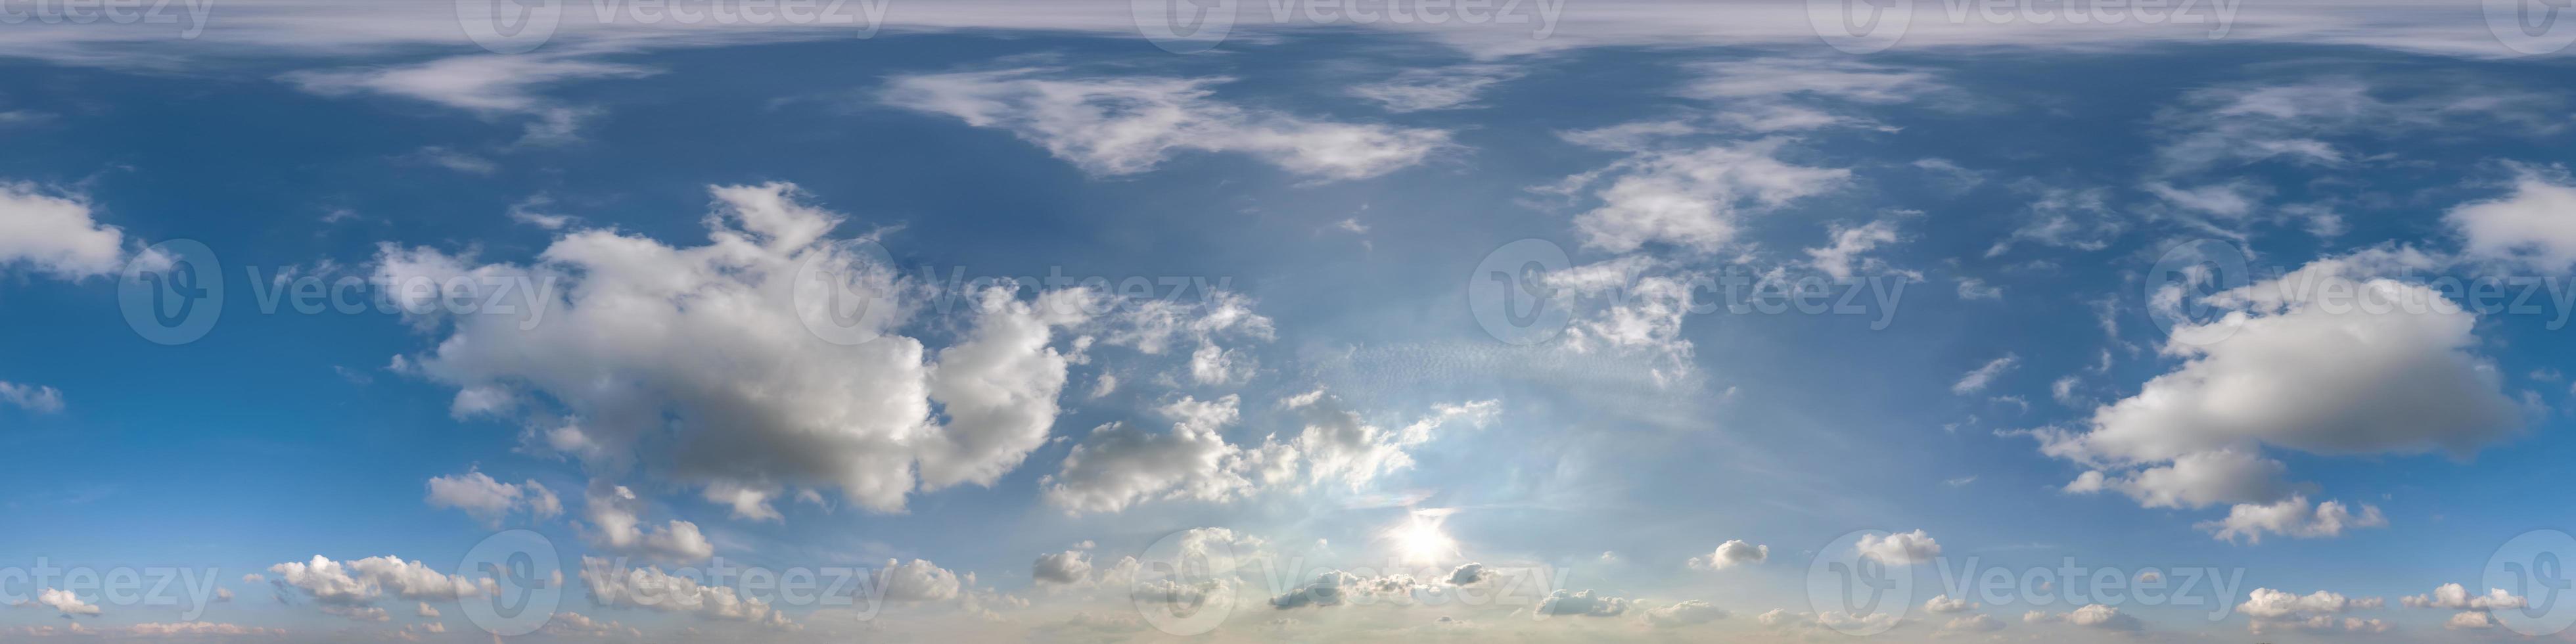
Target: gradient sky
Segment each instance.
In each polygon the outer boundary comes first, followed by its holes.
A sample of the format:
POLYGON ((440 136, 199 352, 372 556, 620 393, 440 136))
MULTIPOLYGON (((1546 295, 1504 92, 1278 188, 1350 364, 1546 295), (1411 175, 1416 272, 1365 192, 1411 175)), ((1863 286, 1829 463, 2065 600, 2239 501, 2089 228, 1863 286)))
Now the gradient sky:
POLYGON ((2568 641, 2566 500, 2576 248, 2571 25, 2516 32, 2512 3, 2212 2, 2163 13, 2076 3, 2122 23, 2064 21, 2064 3, 1914 3, 1875 31, 1831 33, 1844 3, 1530 0, 1472 19, 1451 5, 1213 2, 1215 25, 1176 39, 1159 3, 851 0, 813 18, 739 19, 777 3, 568 3, 224 1, 97 10, 1 2, 0 90, 0 451, 0 641, 1067 642, 1259 641, 2568 641), (519 36, 494 36, 492 7, 546 18, 519 36))

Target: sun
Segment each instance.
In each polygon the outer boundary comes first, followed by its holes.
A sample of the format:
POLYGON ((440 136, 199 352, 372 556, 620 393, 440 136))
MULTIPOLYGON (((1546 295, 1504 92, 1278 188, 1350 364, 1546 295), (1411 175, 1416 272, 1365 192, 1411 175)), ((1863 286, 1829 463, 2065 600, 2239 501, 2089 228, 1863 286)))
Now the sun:
POLYGON ((1444 510, 1425 510, 1411 512, 1406 519, 1386 531, 1384 537, 1398 556, 1413 564, 1441 564, 1459 555, 1457 542, 1440 528, 1448 513, 1444 510))

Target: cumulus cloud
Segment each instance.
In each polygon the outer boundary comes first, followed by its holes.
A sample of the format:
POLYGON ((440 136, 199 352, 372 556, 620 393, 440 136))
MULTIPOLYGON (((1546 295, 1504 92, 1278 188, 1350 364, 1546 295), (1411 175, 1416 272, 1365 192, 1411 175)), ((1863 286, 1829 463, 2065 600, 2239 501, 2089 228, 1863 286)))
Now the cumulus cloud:
MULTIPOLYGON (((935 352, 895 329, 932 294, 848 245, 826 239, 843 217, 808 205, 792 184, 715 187, 706 245, 677 247, 611 230, 571 230, 554 241, 532 265, 487 264, 425 248, 383 247, 375 269, 380 278, 445 284, 449 279, 509 281, 557 285, 535 311, 460 314, 406 300, 411 323, 446 335, 433 351, 406 360, 414 372, 458 388, 460 400, 496 391, 517 403, 506 410, 526 423, 529 449, 574 457, 605 477, 644 467, 702 486, 745 517, 769 519, 766 499, 794 485, 833 488, 868 510, 900 511, 910 493, 964 484, 991 485, 1049 438, 1070 358, 1054 343, 1066 328, 1085 323, 1104 296, 1078 288, 1047 291, 1027 302, 1003 287, 952 295, 973 312, 957 343, 935 352), (867 301, 872 308, 848 327, 837 320, 845 301, 867 301)), ((1105 333, 1103 344, 1146 348, 1238 328, 1268 328, 1237 296, 1176 312, 1138 308, 1105 333), (1194 313, 1227 314, 1222 325, 1194 313)), ((404 296, 434 302, 444 291, 404 296)))
POLYGON ((2199 523, 2197 527, 2210 531, 2220 540, 2259 543, 2265 533, 2284 535, 2296 538, 2320 538, 2340 536, 2346 529, 2387 526, 2386 519, 2377 506, 2363 505, 2357 514, 2340 502, 2328 501, 2311 504, 2305 496, 2292 496, 2271 504, 2238 504, 2222 519, 2199 523))
POLYGON ((431 507, 462 510, 491 527, 498 527, 506 515, 514 511, 522 511, 537 520, 553 518, 564 513, 561 501, 552 490, 533 480, 518 484, 502 483, 477 470, 460 475, 435 477, 427 481, 428 494, 425 500, 431 507))
POLYGON ((2527 262, 2543 270, 2562 273, 2576 264, 2576 181, 2570 181, 2563 171, 2516 165, 2512 192, 2498 198, 2459 205, 2446 213, 2446 220, 2465 240, 2465 250, 2472 255, 2496 259, 2527 262))
POLYGON ((1726 618, 1727 612, 1707 602, 1699 600, 1686 600, 1674 604, 1649 609, 1644 612, 1644 617, 1651 626, 1670 628, 1706 623, 1726 618))
POLYGON ((2527 599, 2513 595, 2502 589, 2492 589, 2486 594, 2472 596, 2462 584, 2452 583, 2439 586, 2431 593, 2400 598, 2401 605, 2411 608, 2427 608, 2483 612, 2500 609, 2517 609, 2527 605, 2527 599))
POLYGON ((1978 604, 1961 599, 1951 599, 1947 594, 1936 596, 1925 603, 1922 608, 1927 612, 1937 614, 1957 613, 1979 608, 1978 604))
POLYGON ((1041 583, 1071 584, 1080 582, 1088 578, 1093 568, 1088 553, 1071 550, 1059 552, 1043 554, 1033 564, 1032 579, 1041 583))
POLYGON ((1055 69, 1021 69, 896 76, 878 97, 889 105, 957 118, 972 126, 1005 129, 1092 174, 1112 176, 1140 173, 1152 169, 1179 151, 1249 153, 1293 173, 1328 179, 1360 179, 1413 165, 1449 145, 1446 131, 1326 121, 1243 107, 1214 99, 1214 87, 1232 81, 1228 78, 1086 77, 1055 69))
POLYGON ((84 602, 69 591, 52 588, 45 588, 38 591, 27 604, 52 608, 65 618, 100 615, 102 611, 98 606, 84 602))
POLYGON ((1384 602, 1408 602, 1415 591, 1423 587, 1422 583, 1410 575, 1398 574, 1370 577, 1339 571, 1328 571, 1270 600, 1270 606, 1282 610, 1313 607, 1327 607, 1384 602))
MULTIPOLYGON (((2439 451, 2462 457, 2514 433, 2522 424, 2522 408, 2501 391, 2501 378, 2490 362, 2474 353, 2476 317, 2429 287, 2380 277, 2403 269, 2429 267, 2434 261, 2411 251, 2377 250, 2318 260, 2284 276, 2206 296, 2201 302, 2225 313, 2207 324, 2181 323, 2163 351, 2186 362, 2146 383, 2138 394, 2095 409, 2087 432, 2035 431, 2044 453, 2095 467, 2068 490, 2118 489, 2149 507, 2193 507, 2233 503, 2228 518, 2201 524, 2222 539, 2257 539, 2266 532, 2301 537, 2335 536, 2347 528, 2385 525, 2378 508, 2327 501, 2312 504, 2285 481, 2282 463, 2258 455, 2265 444, 2322 455, 2412 454, 2439 451), (2138 468, 2132 476, 2098 474, 2098 470, 2138 468)), ((2182 307, 2178 284, 2158 293, 2156 307, 2182 307)))
POLYGON ((1941 546, 1923 530, 1918 529, 1911 532, 1880 535, 1863 535, 1856 545, 1860 555, 1879 562, 1892 565, 1906 565, 1927 562, 1941 554, 1941 546))
POLYGON ((1233 497, 1252 485, 1243 472, 1250 464, 1243 449, 1227 443, 1220 431, 1239 417, 1239 398, 1232 395, 1203 402, 1186 396, 1158 410, 1174 424, 1169 432, 1147 432, 1119 423, 1104 424, 1070 452, 1061 463, 1059 472, 1041 481, 1047 502, 1076 512, 1114 512, 1140 501, 1157 498, 1221 500, 1233 497))
POLYGON ((280 563, 267 568, 282 599, 291 593, 314 601, 322 612, 356 621, 374 622, 389 621, 389 611, 374 604, 384 597, 416 602, 448 601, 495 592, 494 581, 440 573, 425 563, 384 556, 338 562, 318 555, 309 561, 280 563))
POLYGON ((638 516, 643 501, 625 486, 609 485, 595 482, 585 499, 585 515, 591 524, 593 545, 611 551, 676 563, 685 563, 705 560, 713 555, 713 547, 695 523, 674 519, 661 526, 646 526, 638 516))
POLYGON ((956 573, 939 567, 925 560, 916 559, 906 563, 889 559, 878 574, 885 598, 892 601, 922 602, 954 599, 960 596, 961 591, 972 584, 973 576, 969 574, 962 577, 956 573))
POLYGON ((702 584, 694 578, 669 574, 652 567, 627 568, 608 560, 584 556, 580 577, 592 601, 601 606, 636 606, 659 612, 687 614, 713 620, 775 624, 783 624, 787 620, 759 598, 739 595, 732 587, 702 584))
POLYGON ((1537 606, 1536 613, 1540 615, 1565 615, 1599 617, 1613 617, 1627 612, 1633 605, 1632 601, 1624 598, 1595 593, 1591 589, 1571 591, 1561 589, 1554 591, 1537 606))
POLYGON ((1691 558, 1688 563, 1690 568, 1704 570, 1721 570, 1744 564, 1760 563, 1768 558, 1768 546, 1751 544, 1742 540, 1729 540, 1719 545, 1709 556, 1691 558))
POLYGON ((32 184, 0 181, 0 268, 18 265, 65 280, 117 273, 129 261, 123 229, 95 221, 92 205, 79 195, 58 193, 32 184))

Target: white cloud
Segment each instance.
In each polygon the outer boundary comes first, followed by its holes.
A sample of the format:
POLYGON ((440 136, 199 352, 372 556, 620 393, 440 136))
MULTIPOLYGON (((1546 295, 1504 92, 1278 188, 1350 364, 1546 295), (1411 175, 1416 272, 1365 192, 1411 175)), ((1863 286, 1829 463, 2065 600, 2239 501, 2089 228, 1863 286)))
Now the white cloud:
POLYGON ((2471 595, 2462 584, 2451 583, 2439 586, 2430 594, 2404 597, 2400 598, 2401 604, 2410 608, 2429 608, 2483 612, 2500 609, 2515 609, 2527 606, 2527 600, 2501 589, 2492 589, 2484 595, 2471 595))
POLYGON ((972 574, 962 576, 923 560, 916 559, 905 564, 889 559, 879 573, 879 581, 883 586, 884 595, 887 600, 915 602, 947 600, 959 597, 961 590, 973 582, 972 574))
POLYGON ((2242 538, 2258 544, 2265 532, 2298 538, 2322 538, 2339 536, 2349 528, 2383 527, 2388 523, 2378 507, 2363 504, 2358 515, 2338 501, 2319 502, 2311 506, 2305 496, 2292 496, 2270 504, 2239 504, 2232 507, 2227 518, 2196 524, 2202 529, 2211 531, 2217 539, 2232 541, 2242 538))
POLYGON ((1892 533, 1884 535, 1865 535, 1856 543, 1858 552, 1861 556, 1889 565, 1907 565, 1928 562, 1942 553, 1941 546, 1923 530, 1918 529, 1907 533, 1892 533))
POLYGON ((1668 628, 1707 623, 1728 617, 1727 612, 1707 602, 1699 600, 1686 600, 1674 604, 1648 609, 1644 614, 1646 621, 1653 626, 1668 628))
POLYGON ((498 527, 509 512, 524 511, 533 519, 548 519, 562 514, 563 510, 560 499, 552 490, 533 480, 518 484, 502 483, 478 471, 471 471, 461 475, 435 477, 427 481, 428 494, 425 500, 431 507, 460 509, 491 527, 498 527))
MULTIPOLYGON (((1830 232, 1831 244, 1826 247, 1804 249, 1814 267, 1838 280, 1850 279, 1857 268, 1883 268, 1883 262, 1875 258, 1861 257, 1866 253, 1882 245, 1899 241, 1895 222, 1891 220, 1879 220, 1858 226, 1835 225, 1830 232)), ((1963 283, 1962 290, 1963 295, 1967 292, 1963 283)))
POLYGON ((532 93, 539 86, 580 79, 637 77, 651 74, 652 70, 631 66, 564 58, 516 55, 476 55, 445 58, 414 65, 292 72, 282 78, 309 92, 329 96, 371 93, 407 98, 485 114, 532 113, 548 110, 552 103, 532 93))
POLYGON ((2000 620, 1990 615, 1982 614, 1975 614, 1951 619, 1940 628, 1939 632, 1957 634, 1986 633, 2002 630, 2007 626, 2000 620))
POLYGON ((1227 78, 1085 77, 1050 69, 1025 69, 896 76, 879 97, 889 105, 958 118, 973 126, 1006 129, 1093 174, 1114 176, 1148 171, 1178 151, 1237 152, 1249 153, 1291 172, 1327 179, 1364 179, 1416 164, 1449 144, 1447 131, 1325 121, 1248 108, 1213 99, 1213 87, 1231 81, 1227 78))
POLYGON ((636 606, 659 612, 688 614, 707 619, 743 622, 777 622, 785 620, 765 602, 755 597, 742 596, 732 587, 703 584, 689 576, 671 575, 652 567, 624 568, 609 560, 584 556, 579 576, 593 602, 601 606, 636 606))
MULTIPOLYGON (((707 245, 680 248, 610 230, 575 230, 555 240, 532 266, 484 265, 429 249, 383 248, 376 271, 379 278, 521 280, 558 289, 533 312, 453 314, 433 305, 408 308, 413 325, 447 332, 435 350, 408 360, 418 373, 468 392, 500 390, 516 396, 532 450, 569 455, 610 476, 646 465, 687 482, 761 492, 806 485, 835 487, 857 504, 878 511, 900 511, 910 492, 970 483, 988 486, 1044 442, 1055 418, 1068 359, 1050 344, 1059 329, 1084 322, 1096 296, 1078 289, 1045 292, 1037 302, 1016 300, 1004 289, 955 294, 975 314, 957 344, 932 354, 920 341, 892 333, 925 299, 922 285, 898 281, 895 272, 824 238, 843 218, 803 203, 792 184, 716 187, 707 245), (838 344, 811 330, 807 321, 841 300, 825 289, 878 296, 883 317, 862 317, 852 334, 880 334, 865 343, 838 344), (800 267, 833 277, 834 283, 796 281, 800 267)), ((1238 297, 1222 300, 1233 326, 1265 325, 1238 297)), ((1225 327, 1176 312, 1169 321, 1203 335, 1225 327)), ((736 508, 764 519, 756 504, 736 508)), ((1127 337, 1145 337, 1140 322, 1127 337)))
POLYGON ((49 386, 28 385, 6 382, 0 382, 0 402, 36 413, 59 413, 66 407, 61 391, 49 386))
POLYGON ((323 606, 326 612, 362 621, 382 621, 384 610, 371 605, 384 596, 416 601, 445 601, 480 595, 492 591, 490 579, 475 581, 464 576, 439 573, 424 563, 385 556, 338 562, 318 555, 307 562, 290 562, 273 565, 266 570, 276 576, 275 584, 281 589, 296 589, 323 606))
POLYGON ((2563 272, 2576 263, 2576 188, 2563 172, 2517 165, 2513 192, 2499 198, 2460 205, 2446 213, 2446 221, 2466 240, 2465 249, 2470 255, 2528 262, 2544 271, 2563 272))
MULTIPOLYGON (((2301 537, 2335 536, 2348 528, 2385 525, 2378 508, 2327 501, 2311 505, 2304 496, 2290 496, 2281 462, 2260 457, 2260 444, 2324 455, 2409 454, 2440 451, 2463 457, 2521 427, 2522 407, 2501 392, 2501 378, 2491 363, 2474 354, 2476 317, 2429 287, 2378 277, 2401 267, 2423 267, 2432 260, 2404 251, 2368 251, 2350 256, 2318 260, 2286 276, 2208 296, 2201 301, 2225 315, 2204 325, 2178 325, 2163 352, 2187 361, 2146 383, 2138 394, 2095 409, 2088 432, 2035 431, 2044 453, 2100 468, 2146 468, 2132 477, 2087 476, 2090 484, 2119 489, 2150 507, 2193 507, 2234 502, 2228 518, 2201 524, 2225 539, 2257 539, 2266 532, 2301 537)), ((2167 288, 2156 306, 2180 306, 2178 288, 2167 288)))
POLYGON ((1952 599, 1944 593, 1926 601, 1922 608, 1927 612, 1937 614, 1957 613, 1979 608, 1978 604, 1962 599, 1952 599))
POLYGON ((1391 112, 1409 112, 1477 107, 1472 102, 1490 86, 1517 78, 1522 74, 1516 68, 1500 65, 1459 65, 1439 68, 1408 69, 1385 81, 1355 86, 1349 90, 1351 95, 1378 103, 1391 112))
POLYGON ((646 527, 637 515, 642 502, 629 488, 595 482, 585 497, 585 514, 592 527, 591 539, 595 546, 616 552, 676 563, 686 563, 704 560, 713 555, 713 547, 695 523, 674 519, 659 527, 646 527))
POLYGON ((125 235, 119 227, 96 223, 91 204, 77 195, 56 194, 32 184, 0 181, 0 268, 21 264, 66 280, 120 272, 128 260, 125 235))
POLYGON ((2463 630, 2484 630, 2493 628, 2498 624, 2488 612, 2461 612, 2455 614, 2445 622, 2444 627, 2448 629, 2463 630))
POLYGON ((2343 595, 2322 590, 2303 596, 2289 592, 2262 588, 2257 588, 2249 593, 2249 598, 2237 607, 2237 611, 2258 619, 2277 619, 2305 613, 2343 613, 2352 603, 2343 595))
POLYGON ((2134 616, 2123 614, 2116 608, 2100 604, 2091 604, 2072 611, 2063 615, 2062 619, 2067 623, 2081 626, 2119 631, 2138 631, 2144 628, 2143 622, 2134 616))
POLYGON ((1226 443, 1220 431, 1238 418, 1238 398, 1231 395, 1205 402, 1185 396, 1158 411, 1174 422, 1169 433, 1147 432, 1117 422, 1098 427, 1063 459, 1059 472, 1041 481, 1047 502, 1077 512, 1115 512, 1137 502, 1157 498, 1183 498, 1221 501, 1243 492, 1252 482, 1244 477, 1250 463, 1243 449, 1226 443))
MULTIPOLYGON (((1665 150, 1626 149, 1634 154, 1609 166, 1568 178, 1549 190, 1569 195, 1588 189, 1598 206, 1576 217, 1575 225, 1588 247, 1623 253, 1651 244, 1666 244, 1703 253, 1718 251, 1735 240, 1742 218, 1834 189, 1850 179, 1850 170, 1803 166, 1780 160, 1777 154, 1790 140, 1770 138, 1747 142, 1665 150)), ((1581 143, 1602 143, 1598 138, 1570 132, 1566 138, 1581 143)))
POLYGON ((1744 564, 1760 563, 1768 558, 1768 546, 1750 544, 1742 540, 1729 540, 1719 545, 1709 556, 1691 558, 1688 563, 1691 568, 1705 570, 1721 570, 1744 564))
POLYGON ((2015 192, 2029 195, 2032 200, 2026 207, 2025 221, 2006 237, 1993 243, 1983 255, 1990 258, 2002 256, 2017 245, 2026 243, 2088 251, 2101 249, 2126 228, 2126 222, 2107 203, 2109 192, 2106 188, 2066 188, 2045 185, 2026 180, 2013 185, 2015 192))
POLYGON ((1984 391, 1994 379, 2014 369, 2019 363, 2019 358, 2014 354, 2008 353, 1966 373, 1952 385, 1951 389, 1955 394, 1966 395, 1984 391))
POLYGON ((1033 564, 1032 579, 1038 583, 1072 584, 1087 580, 1092 570, 1089 553, 1073 550, 1059 552, 1043 554, 1033 564))
POLYGON ((38 591, 30 604, 52 608, 65 618, 80 616, 93 616, 102 614, 102 609, 95 605, 84 602, 68 591, 52 588, 45 588, 38 591))

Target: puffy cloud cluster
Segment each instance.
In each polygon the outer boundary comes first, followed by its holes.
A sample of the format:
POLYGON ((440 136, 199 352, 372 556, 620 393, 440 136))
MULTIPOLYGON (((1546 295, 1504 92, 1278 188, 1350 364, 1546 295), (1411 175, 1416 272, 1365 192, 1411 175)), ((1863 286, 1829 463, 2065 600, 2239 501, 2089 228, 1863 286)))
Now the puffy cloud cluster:
POLYGON ((1721 570, 1745 564, 1759 563, 1766 560, 1768 555, 1768 546, 1751 544, 1742 540, 1729 540, 1719 545, 1709 556, 1691 558, 1687 563, 1690 568, 1701 570, 1721 570))
POLYGON ((559 497, 547 487, 533 480, 518 484, 502 483, 477 470, 461 475, 435 477, 427 481, 428 494, 425 500, 431 507, 459 509, 492 527, 498 527, 505 516, 514 511, 523 511, 534 519, 549 519, 563 514, 563 507, 559 497))
POLYGON ((1586 246, 1623 254, 1655 243, 1701 253, 1714 253, 1733 243, 1745 217, 1785 206, 1790 202, 1829 191, 1850 179, 1848 169, 1809 167, 1779 159, 1790 139, 1776 138, 1693 147, 1656 144, 1649 148, 1631 132, 1590 131, 1567 134, 1572 142, 1632 153, 1611 165, 1571 177, 1548 190, 1570 196, 1586 192, 1597 205, 1573 220, 1586 246))
POLYGON ((1953 599, 1944 593, 1926 601, 1922 608, 1928 613, 1943 614, 1963 612, 1979 608, 1978 604, 1962 599, 1953 599))
POLYGON ((2401 604, 2410 608, 2428 608, 2483 612, 2499 609, 2515 609, 2527 606, 2527 600, 2501 589, 2491 589, 2487 594, 2473 595, 2461 584, 2452 583, 2439 586, 2430 594, 2400 597, 2401 604))
POLYGON ((1726 618, 1727 612, 1707 602, 1699 600, 1686 600, 1674 604, 1649 609, 1644 612, 1644 619, 1652 626, 1670 628, 1706 623, 1726 618))
POLYGON ((1115 422, 1098 428, 1065 458, 1058 473, 1042 479, 1047 501, 1073 512, 1114 512, 1139 502, 1157 499, 1226 500, 1263 487, 1335 482, 1354 490, 1364 489, 1381 476, 1413 465, 1408 450, 1433 439, 1435 430, 1456 423, 1480 426, 1498 414, 1498 400, 1436 406, 1432 414, 1393 430, 1366 422, 1358 413, 1343 408, 1338 398, 1319 390, 1284 400, 1283 407, 1299 411, 1306 425, 1294 439, 1267 438, 1256 448, 1227 443, 1220 431, 1240 418, 1239 399, 1231 395, 1209 402, 1185 396, 1158 411, 1174 423, 1169 433, 1148 433, 1115 422))
POLYGON ((2304 596, 2285 591, 2259 588, 2250 592, 2248 600, 2237 606, 2237 611, 2250 617, 2249 629, 2256 634, 2275 631, 2341 632, 2375 633, 2387 631, 2390 627, 2385 620, 2338 616, 2348 610, 2380 608, 2386 606, 2383 598, 2349 599, 2343 595, 2321 590, 2304 596))
POLYGON ((1596 593, 1591 590, 1570 591, 1558 589, 1542 600, 1534 611, 1540 615, 1565 615, 1599 617, 1614 617, 1627 612, 1634 602, 1628 599, 1596 593))
POLYGON ((2526 262, 2544 271, 2563 272, 2576 265, 2576 218, 2568 215, 2576 210, 2576 186, 2563 172, 2517 165, 2512 193, 2493 199, 2464 204, 2448 211, 2446 219, 2465 239, 2465 250, 2472 255, 2495 259, 2526 262))
POLYGON ((474 580, 464 576, 441 573, 420 562, 385 556, 338 562, 318 555, 309 561, 280 563, 267 568, 283 599, 292 591, 313 600, 323 612, 357 621, 386 621, 391 618, 385 609, 374 605, 380 599, 390 597, 410 601, 448 601, 495 592, 495 582, 489 579, 474 580))
POLYGON ((52 588, 45 588, 38 591, 29 604, 51 608, 64 617, 91 616, 102 614, 102 610, 98 606, 81 601, 73 592, 52 588))
POLYGON ((595 482, 586 496, 585 515, 592 525, 591 540, 595 546, 616 552, 676 563, 692 562, 707 559, 713 555, 713 547, 696 524, 674 519, 661 526, 646 526, 638 516, 644 502, 628 488, 595 482))
POLYGON ((1883 535, 1863 535, 1856 543, 1859 555, 1888 565, 1907 565, 1928 562, 1942 553, 1941 546, 1923 530, 1919 529, 1906 533, 1891 533, 1883 535))
POLYGON ((117 273, 129 260, 125 236, 121 228, 95 222, 92 205, 76 195, 58 194, 31 184, 0 181, 0 269, 19 264, 64 280, 117 273))
POLYGON ((688 614, 708 619, 782 626, 789 623, 785 617, 757 598, 741 596, 734 588, 702 584, 694 578, 669 574, 652 567, 629 568, 605 559, 584 556, 580 577, 592 601, 600 606, 638 606, 659 612, 688 614))
POLYGON ((2377 507, 2311 501, 2285 478, 2286 466, 2259 453, 2266 445, 2324 455, 2412 454, 2437 451, 2464 456, 2519 429, 2522 409, 2502 392, 2500 376, 2489 361, 2473 353, 2475 316, 2428 287, 2381 276, 2404 269, 2429 266, 2433 260, 2409 251, 2369 251, 2317 261, 2290 274, 2185 302, 2178 284, 2157 293, 2157 307, 2209 306, 2225 314, 2207 323, 2180 322, 2163 351, 2188 361, 2145 384, 2137 395, 2095 409, 2087 433, 2038 430, 2043 452, 2094 468, 2066 487, 2070 492, 2121 491, 2149 507, 2233 506, 2226 518, 2200 524, 2221 539, 2258 541, 2267 533, 2302 538, 2335 536, 2350 528, 2385 525, 2377 507))
POLYGON ((1093 568, 1088 553, 1074 550, 1043 554, 1034 562, 1032 570, 1032 579, 1039 583, 1072 584, 1088 579, 1093 568))
POLYGON ((1409 603, 1414 592, 1425 585, 1413 577, 1405 574, 1365 577, 1341 571, 1329 571, 1270 600, 1270 605, 1281 610, 1310 607, 1325 607, 1386 602, 1409 603))
MULTIPOLYGON (((859 246, 826 239, 844 218, 805 203, 794 185, 716 186, 706 245, 676 246, 611 230, 571 230, 557 239, 530 265, 485 264, 430 249, 382 248, 375 269, 381 279, 441 285, 426 292, 398 292, 413 325, 446 333, 434 351, 402 361, 412 371, 457 387, 460 411, 513 415, 526 422, 529 448, 574 457, 609 478, 642 467, 706 487, 709 496, 749 519, 775 518, 769 500, 794 488, 832 488, 872 511, 900 511, 911 493, 964 484, 990 485, 1047 440, 1070 363, 1079 358, 1054 346, 1064 332, 1123 302, 1079 287, 1045 291, 1028 301, 1003 288, 948 294, 907 279, 859 246), (536 310, 455 312, 436 304, 459 284, 505 282, 554 285, 536 310), (958 302, 973 315, 955 344, 936 351, 896 332, 916 311, 943 302, 958 302)), ((1220 295, 1203 302, 1130 307, 1114 321, 1086 327, 1104 343, 1151 353, 1178 342, 1212 343, 1219 334, 1266 336, 1269 325, 1238 296, 1220 295)))
POLYGON ((1101 175, 1135 174, 1152 169, 1179 151, 1250 153, 1290 172, 1328 179, 1355 179, 1375 176, 1415 164, 1449 145, 1447 131, 1326 121, 1239 106, 1214 99, 1214 89, 1232 78, 1087 77, 1056 69, 1021 69, 896 76, 879 96, 885 104, 957 118, 972 126, 1004 129, 1091 173, 1101 175))

